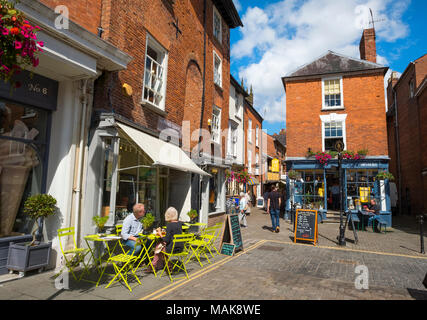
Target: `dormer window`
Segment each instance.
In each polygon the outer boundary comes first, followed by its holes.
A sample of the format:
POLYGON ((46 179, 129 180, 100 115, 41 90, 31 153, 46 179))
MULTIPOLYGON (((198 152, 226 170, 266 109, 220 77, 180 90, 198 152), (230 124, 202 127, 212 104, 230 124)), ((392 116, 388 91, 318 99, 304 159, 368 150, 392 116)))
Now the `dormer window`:
POLYGON ((342 78, 330 78, 322 80, 322 109, 328 109, 344 108, 343 99, 342 78))

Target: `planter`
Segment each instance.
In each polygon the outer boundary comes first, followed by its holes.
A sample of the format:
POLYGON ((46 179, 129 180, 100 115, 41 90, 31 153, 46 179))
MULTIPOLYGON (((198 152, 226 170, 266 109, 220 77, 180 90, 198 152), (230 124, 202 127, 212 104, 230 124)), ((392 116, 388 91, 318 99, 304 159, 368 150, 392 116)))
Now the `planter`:
POLYGON ((28 243, 10 243, 9 249, 7 267, 10 271, 19 271, 21 276, 24 276, 27 271, 38 269, 41 271, 49 264, 52 243, 51 242, 47 243, 41 243, 37 245, 32 246, 28 246, 28 243))
POLYGON ((9 271, 6 266, 7 266, 9 247, 11 243, 13 243, 28 242, 32 240, 32 236, 30 235, 24 235, 20 236, 14 236, 10 237, 0 238, 0 275, 7 274, 9 271))

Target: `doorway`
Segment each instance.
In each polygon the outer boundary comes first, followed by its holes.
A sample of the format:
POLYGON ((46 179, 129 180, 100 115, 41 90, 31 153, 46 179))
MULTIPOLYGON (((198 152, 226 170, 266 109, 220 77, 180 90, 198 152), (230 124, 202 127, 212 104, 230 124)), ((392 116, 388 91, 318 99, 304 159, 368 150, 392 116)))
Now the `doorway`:
POLYGON ((334 169, 326 171, 326 183, 328 207, 328 211, 339 211, 340 209, 340 202, 339 195, 340 197, 339 182, 339 176, 338 171, 337 169, 334 169))

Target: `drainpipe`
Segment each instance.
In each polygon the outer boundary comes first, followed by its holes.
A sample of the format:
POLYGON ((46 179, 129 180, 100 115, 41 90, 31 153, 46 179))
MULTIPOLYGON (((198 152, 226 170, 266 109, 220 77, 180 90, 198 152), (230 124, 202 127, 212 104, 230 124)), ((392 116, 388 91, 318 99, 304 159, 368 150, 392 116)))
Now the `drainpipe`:
POLYGON ((77 167, 77 180, 75 186, 73 190, 74 194, 74 223, 76 235, 76 239, 79 239, 78 232, 79 234, 80 203, 81 204, 80 197, 81 199, 81 185, 84 153, 83 147, 84 145, 84 137, 87 118, 87 113, 88 101, 86 91, 87 87, 88 79, 86 79, 81 82, 83 82, 81 90, 81 95, 80 97, 82 106, 81 123, 79 139, 79 153, 77 167))
MULTIPOLYGON (((204 114, 205 104, 206 79, 206 34, 207 12, 207 2, 208 1, 204 0, 204 40, 203 63, 203 78, 202 97, 202 101, 200 121, 199 135, 197 152, 197 156, 200 161, 200 147, 202 135, 202 130, 204 114)), ((198 196, 199 212, 199 216, 201 215, 202 205, 202 181, 203 177, 199 176, 199 189, 198 196)))
POLYGON ((398 179, 399 183, 398 198, 399 204, 398 208, 399 212, 399 215, 402 215, 402 186, 401 173, 400 152, 400 142, 399 135, 398 112, 397 95, 395 89, 393 88, 394 97, 395 111, 395 121, 396 151, 397 161, 398 179))

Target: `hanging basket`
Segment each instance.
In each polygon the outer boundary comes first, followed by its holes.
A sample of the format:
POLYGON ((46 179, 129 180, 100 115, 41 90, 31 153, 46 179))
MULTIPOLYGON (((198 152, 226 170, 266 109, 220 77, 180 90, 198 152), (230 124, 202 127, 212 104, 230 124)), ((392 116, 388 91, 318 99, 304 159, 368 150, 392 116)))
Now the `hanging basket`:
POLYGON ((42 41, 37 41, 37 37, 36 33, 41 30, 39 26, 33 26, 25 18, 22 12, 14 8, 17 1, 11 2, 4 0, 0 0, 0 79, 11 84, 13 88, 19 88, 22 84, 13 80, 12 77, 19 74, 24 69, 36 68, 39 64, 39 60, 36 55, 44 50, 40 49, 45 45, 42 41))

